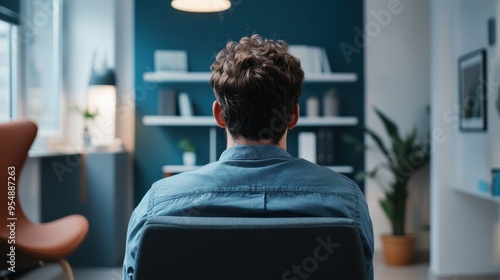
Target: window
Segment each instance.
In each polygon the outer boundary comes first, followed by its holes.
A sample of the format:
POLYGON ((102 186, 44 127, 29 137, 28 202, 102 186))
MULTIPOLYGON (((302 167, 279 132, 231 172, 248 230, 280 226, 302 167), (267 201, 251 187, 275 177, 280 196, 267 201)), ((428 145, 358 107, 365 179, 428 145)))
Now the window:
POLYGON ((18 59, 17 36, 17 31, 18 29, 16 25, 0 20, 0 122, 8 121, 16 116, 16 103, 18 92, 18 59))
POLYGON ((22 16, 0 5, 0 122, 7 121, 20 116, 33 118, 37 122, 40 134, 44 136, 60 135, 61 131, 61 42, 61 0, 22 0, 20 3, 22 16), (18 89, 20 84, 22 89, 18 89), (20 23, 19 27, 16 23, 20 23))
POLYGON ((21 3, 21 27, 20 40, 23 51, 23 92, 22 103, 23 115, 35 119, 37 122, 41 136, 61 135, 61 38, 61 0, 23 0, 21 3))

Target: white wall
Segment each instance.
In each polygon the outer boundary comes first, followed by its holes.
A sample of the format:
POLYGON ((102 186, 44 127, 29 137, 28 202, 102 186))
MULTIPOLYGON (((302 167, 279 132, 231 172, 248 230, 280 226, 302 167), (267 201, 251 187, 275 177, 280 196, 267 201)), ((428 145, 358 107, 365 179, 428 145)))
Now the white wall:
POLYGON ((135 110, 134 93, 135 86, 134 71, 134 0, 121 0, 115 2, 115 9, 116 13, 115 24, 115 55, 117 83, 117 98, 116 121, 116 137, 122 139, 125 148, 129 153, 129 169, 126 175, 128 184, 126 188, 128 191, 128 210, 130 215, 133 208, 133 165, 134 143, 135 110))
POLYGON ((116 131, 116 137, 122 139, 125 147, 129 152, 133 152, 134 148, 134 120, 135 116, 134 99, 134 19, 134 0, 120 0, 115 3, 116 16, 115 21, 115 60, 117 80, 117 113, 116 120, 117 124, 116 131))
POLYGON ((72 109, 75 105, 82 107, 86 105, 88 86, 93 60, 92 59, 95 51, 97 54, 97 61, 101 62, 106 59, 109 67, 114 68, 115 64, 115 0, 79 0, 75 1, 64 1, 63 8, 63 85, 65 90, 67 114, 66 112, 65 134, 68 137, 66 143, 71 147, 75 148, 82 144, 83 118, 72 109))
POLYGON ((134 138, 134 72, 133 67, 134 0, 77 0, 75 1, 66 1, 63 6, 64 16, 63 47, 64 51, 63 64, 63 77, 66 100, 67 121, 65 126, 67 138, 66 144, 71 147, 77 147, 81 144, 82 138, 83 121, 81 116, 71 109, 76 105, 85 106, 88 96, 88 86, 94 54, 96 54, 96 63, 99 68, 104 60, 109 67, 115 70, 117 80, 116 137, 122 139, 125 147, 129 152, 133 152, 134 138))
MULTIPOLYGON (((500 273, 499 226, 499 205, 495 203, 458 192, 457 189, 464 189, 474 192, 479 179, 489 179, 488 175, 492 160, 491 133, 464 133, 459 131, 457 123, 457 113, 453 113, 453 107, 458 101, 457 63, 459 56, 479 48, 486 47, 487 19, 495 15, 497 1, 493 0, 474 1, 470 0, 431 0, 431 51, 432 55, 431 66, 431 94, 432 114, 431 127, 433 151, 431 161, 431 207, 432 211, 431 270, 437 276, 449 276, 473 274, 496 274, 500 273)), ((488 62, 491 66, 492 48, 488 62)), ((495 122, 490 125, 499 125, 495 122)))
MULTIPOLYGON (((386 135, 382 124, 372 109, 376 106, 390 117, 395 120, 403 134, 410 133, 412 128, 416 125, 421 139, 427 138, 429 127, 429 118, 426 107, 430 104, 430 79, 429 75, 430 61, 429 0, 416 1, 406 0, 397 1, 391 0, 365 0, 365 29, 375 22, 381 22, 380 33, 372 32, 365 51, 365 88, 366 112, 365 124, 382 135, 386 135), (396 13, 391 13, 390 20, 377 20, 378 15, 387 14, 388 6, 390 2, 399 3, 396 13)), ((417 236, 416 250, 429 251, 429 232, 423 228, 430 223, 429 207, 430 209, 428 167, 424 167, 413 178, 410 183, 410 196, 407 211, 407 230, 417 236)), ((383 197, 383 193, 373 181, 369 180, 366 184, 366 194, 374 226, 375 250, 381 250, 379 238, 382 233, 389 233, 391 229, 388 221, 379 204, 379 200, 383 197)), ((382 155, 371 151, 366 153, 366 169, 370 170, 384 159, 382 155)), ((386 143, 389 144, 389 138, 385 137, 386 143)))

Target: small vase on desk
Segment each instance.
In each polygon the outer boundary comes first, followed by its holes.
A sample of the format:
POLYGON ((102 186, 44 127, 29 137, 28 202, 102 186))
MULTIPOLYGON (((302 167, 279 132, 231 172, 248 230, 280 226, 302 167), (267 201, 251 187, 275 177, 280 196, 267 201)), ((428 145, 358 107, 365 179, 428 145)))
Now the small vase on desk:
POLYGON ((91 135, 89 131, 88 126, 87 124, 84 125, 83 136, 83 146, 84 148, 88 148, 91 147, 92 144, 91 139, 91 135))
POLYGON ((189 166, 194 166, 196 163, 196 153, 194 152, 184 152, 183 155, 183 161, 184 165, 189 166))

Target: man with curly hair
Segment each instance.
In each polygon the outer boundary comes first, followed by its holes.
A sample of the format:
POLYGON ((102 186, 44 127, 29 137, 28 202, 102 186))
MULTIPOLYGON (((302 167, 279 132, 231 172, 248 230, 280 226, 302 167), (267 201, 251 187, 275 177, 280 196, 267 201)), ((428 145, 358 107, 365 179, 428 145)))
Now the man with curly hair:
POLYGON ((297 124, 299 117, 298 99, 301 94, 304 75, 298 59, 289 54, 287 45, 284 41, 266 39, 256 34, 249 37, 244 37, 238 42, 230 42, 218 54, 211 68, 213 72, 210 81, 216 99, 213 104, 213 114, 217 125, 225 130, 227 138, 227 147, 218 161, 206 165, 194 171, 186 172, 163 179, 153 184, 133 213, 129 224, 126 253, 124 264, 124 279, 133 279, 138 244, 146 221, 153 216, 157 216, 270 217, 308 216, 317 217, 341 217, 353 219, 358 227, 361 237, 366 261, 367 279, 373 279, 373 232, 371 220, 364 196, 355 182, 329 169, 292 156, 286 151, 287 133, 297 124))

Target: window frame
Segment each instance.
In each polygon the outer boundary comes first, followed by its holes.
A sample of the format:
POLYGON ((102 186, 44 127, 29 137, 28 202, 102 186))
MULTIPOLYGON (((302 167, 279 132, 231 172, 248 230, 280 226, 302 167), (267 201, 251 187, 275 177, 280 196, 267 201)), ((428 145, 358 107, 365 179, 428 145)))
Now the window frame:
MULTIPOLYGON (((20 39, 22 55, 22 84, 23 90, 20 96, 22 99, 20 106, 23 116, 32 118, 37 122, 37 116, 30 115, 28 102, 31 93, 28 84, 33 77, 29 77, 28 71, 30 67, 27 60, 30 55, 30 47, 26 41, 30 39, 28 32, 32 32, 38 28, 36 20, 30 17, 33 16, 39 16, 44 13, 47 18, 51 20, 52 29, 51 36, 51 53, 50 90, 53 94, 49 97, 55 104, 54 109, 50 114, 50 119, 54 124, 49 127, 39 122, 38 138, 42 138, 39 148, 48 148, 48 142, 59 142, 64 140, 63 121, 63 77, 62 70, 63 66, 62 57, 62 38, 63 26, 62 7, 63 1, 57 0, 50 0, 51 3, 46 5, 41 9, 32 9, 33 15, 27 14, 30 12, 26 6, 29 1, 31 5, 36 6, 31 0, 21 0, 21 23, 20 21, 21 30, 19 35, 20 39), (49 7, 51 14, 48 13, 49 7)), ((44 94, 47 92, 46 87, 40 87, 44 94)))
POLYGON ((18 104, 19 92, 20 70, 19 72, 20 57, 19 50, 17 46, 18 42, 18 38, 19 26, 13 22, 5 20, 4 17, 0 17, 0 22, 6 25, 7 29, 6 33, 7 35, 7 42, 6 50, 7 60, 6 64, 8 71, 5 82, 7 91, 5 98, 6 110, 0 116, 0 121, 3 122, 12 120, 18 116, 18 104))

